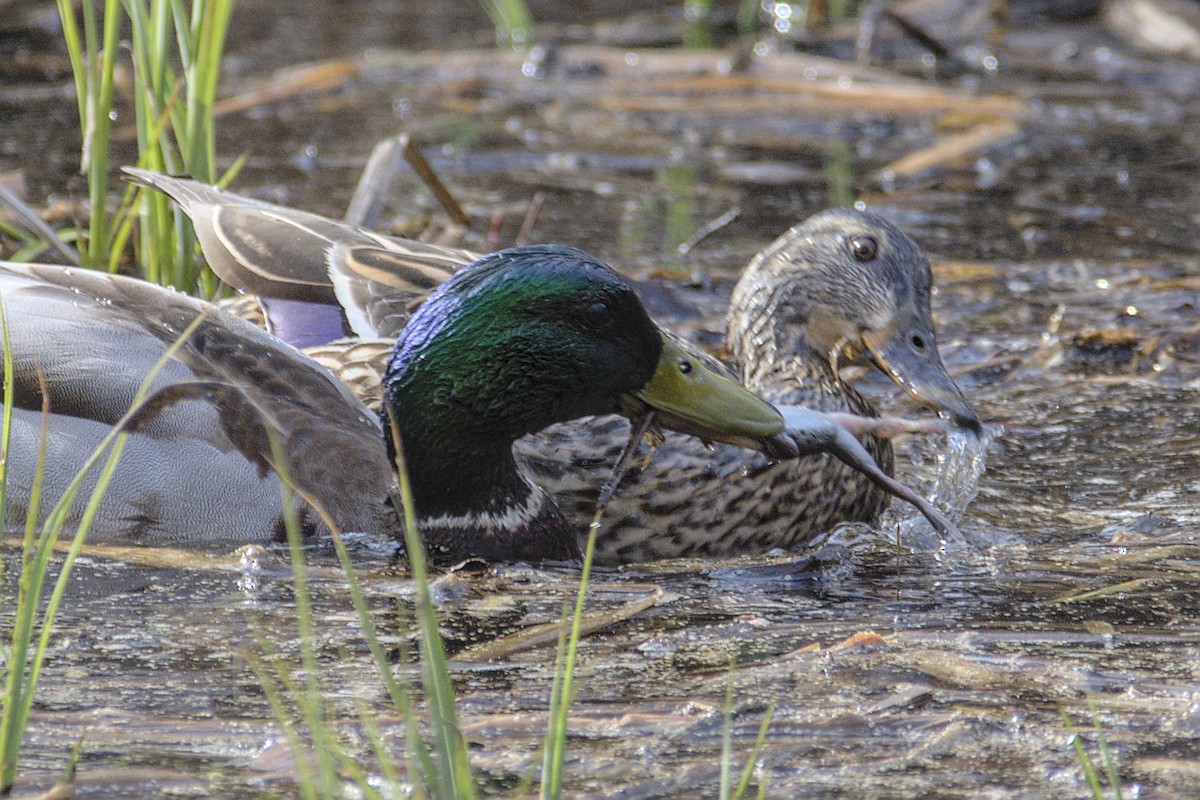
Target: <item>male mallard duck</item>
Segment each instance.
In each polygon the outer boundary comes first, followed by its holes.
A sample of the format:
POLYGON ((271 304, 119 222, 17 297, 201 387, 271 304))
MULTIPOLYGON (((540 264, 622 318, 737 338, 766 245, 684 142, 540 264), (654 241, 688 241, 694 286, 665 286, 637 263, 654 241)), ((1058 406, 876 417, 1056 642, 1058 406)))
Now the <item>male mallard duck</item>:
MULTIPOLYGON (((949 415, 959 425, 978 433, 980 422, 945 369, 938 352, 929 304, 932 279, 928 259, 912 238, 881 218, 854 210, 826 211, 795 227, 755 257, 734 290, 728 314, 727 341, 738 362, 745 385, 772 402, 849 415, 875 415, 876 410, 837 374, 840 360, 867 360, 917 399, 949 415)), ((844 521, 875 522, 888 503, 887 493, 863 473, 825 455, 772 463, 766 457, 719 445, 712 451, 688 437, 669 435, 646 466, 630 471, 609 506, 597 548, 598 561, 616 562, 698 554, 718 555, 793 546, 844 521)), ((345 324, 360 336, 386 335, 395 329, 429 289, 476 256, 472 253, 390 237, 310 214, 251 200, 192 181, 127 168, 134 181, 167 192, 192 217, 208 262, 225 282, 259 294, 327 303, 332 294, 345 310, 345 324)), ((627 439, 628 423, 613 416, 555 426, 517 444, 541 483, 551 488, 575 526, 585 526, 611 460, 627 439)), ((893 449, 884 437, 863 434, 863 445, 890 475, 893 449)), ((375 373, 357 361, 350 371, 360 377, 375 373)))
MULTIPOLYGON (((390 499, 392 480, 381 421, 327 372, 275 337, 204 302, 131 278, 41 265, 0 264, 0 290, 14 362, 15 412, 9 456, 7 526, 24 523, 42 431, 42 385, 49 402, 44 497, 57 499, 86 458, 129 408, 139 384, 191 324, 197 323, 152 382, 160 402, 137 418, 93 529, 95 538, 142 544, 264 541, 282 536, 282 505, 266 428, 279 434, 295 484, 329 511, 340 528, 386 535, 400 530, 390 499)), ((582 250, 540 245, 495 253, 458 272, 433 292, 400 335, 387 365, 386 405, 398 423, 422 531, 431 547, 446 557, 567 558, 578 554, 575 533, 551 498, 531 481, 513 454, 513 441, 550 424, 584 415, 654 410, 660 422, 696 433, 769 448, 784 424, 776 411, 735 383, 711 374, 660 334, 626 280, 582 250)))

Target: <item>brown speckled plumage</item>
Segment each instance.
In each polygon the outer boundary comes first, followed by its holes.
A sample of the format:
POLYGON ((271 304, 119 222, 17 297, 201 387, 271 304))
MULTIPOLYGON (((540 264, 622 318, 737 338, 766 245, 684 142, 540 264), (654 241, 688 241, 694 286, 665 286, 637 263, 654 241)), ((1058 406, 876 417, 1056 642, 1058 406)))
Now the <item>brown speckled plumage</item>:
MULTIPOLYGON (((860 474, 830 456, 813 456, 771 464, 765 456, 720 443, 708 447, 694 438, 668 432, 646 466, 637 460, 607 507, 597 545, 597 563, 620 563, 681 556, 724 555, 791 547, 844 521, 875 521, 890 499, 860 474)), ((576 528, 584 532, 594 513, 596 498, 628 436, 629 422, 614 416, 560 424, 518 443, 518 449, 532 469, 536 481, 554 495, 576 528)), ((874 414, 872 408, 847 385, 817 387, 813 381, 802 388, 783 389, 773 394, 752 386, 766 399, 828 411, 874 414)), ((870 437, 863 443, 889 474, 892 470, 891 446, 887 441, 870 437)))

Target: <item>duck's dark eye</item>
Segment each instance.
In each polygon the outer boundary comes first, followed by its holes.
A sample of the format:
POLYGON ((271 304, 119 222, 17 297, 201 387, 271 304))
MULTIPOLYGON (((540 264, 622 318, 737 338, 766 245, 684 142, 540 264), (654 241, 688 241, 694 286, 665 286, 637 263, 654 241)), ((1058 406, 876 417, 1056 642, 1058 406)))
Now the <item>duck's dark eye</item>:
POLYGON ((867 236, 860 236, 851 240, 851 248, 854 255, 857 260, 865 262, 873 260, 878 255, 878 243, 873 237, 867 236))
POLYGON ((685 359, 679 361, 679 369, 682 375, 690 375, 693 369, 693 366, 691 362, 685 359))
POLYGON ((923 338, 918 335, 914 335, 911 340, 913 347, 918 350, 925 350, 925 342, 923 338))
POLYGON ((587 324, 595 328, 605 328, 613 322, 613 316, 610 308, 605 302, 595 302, 586 307, 584 311, 584 318, 587 324))

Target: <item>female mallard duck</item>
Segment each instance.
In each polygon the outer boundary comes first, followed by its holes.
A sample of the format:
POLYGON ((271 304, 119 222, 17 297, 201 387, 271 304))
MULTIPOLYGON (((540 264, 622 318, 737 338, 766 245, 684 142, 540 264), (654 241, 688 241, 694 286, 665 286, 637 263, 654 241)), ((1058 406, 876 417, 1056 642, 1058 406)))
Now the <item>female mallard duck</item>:
MULTIPOLYGON (((139 280, 50 266, 0 264, 0 286, 13 362, 15 412, 8 463, 7 526, 23 524, 29 505, 43 422, 43 386, 49 403, 44 497, 57 499, 87 457, 127 412, 139 385, 174 343, 188 332, 152 382, 159 401, 138 415, 93 529, 92 537, 141 544, 264 541, 283 535, 280 490, 266 430, 279 435, 295 485, 322 505, 341 529, 393 536, 400 529, 390 498, 393 483, 380 420, 326 371, 265 332, 210 305, 139 280)), ((513 456, 513 441, 553 423, 591 414, 656 412, 658 421, 701 435, 775 449, 783 424, 777 412, 735 383, 711 374, 660 334, 627 281, 587 253, 561 246, 537 246, 495 253, 460 271, 433 292, 400 335, 387 365, 384 402, 399 426, 422 532, 433 549, 446 557, 567 558, 578 554, 574 529, 513 456)), ((316 528, 315 515, 306 516, 306 528, 316 528)))
MULTIPOLYGON (((792 229, 754 258, 734 290, 728 314, 727 342, 738 361, 744 385, 775 403, 852 415, 875 415, 875 409, 838 375, 839 361, 864 360, 881 370, 916 399, 941 411, 976 433, 981 423, 945 369, 938 352, 929 304, 931 275, 928 259, 912 239, 881 218, 853 210, 824 211, 792 229)), ((876 481, 826 455, 772 463, 766 457, 719 445, 712 451, 687 437, 668 435, 648 464, 628 472, 606 513, 606 525, 597 544, 597 560, 615 562, 699 554, 717 555, 792 546, 845 521, 875 522, 889 500, 876 481)), ((136 182, 161 190, 176 199, 193 220, 208 262, 225 282, 264 295, 326 303, 331 295, 342 305, 347 326, 360 336, 389 334, 431 288, 475 254, 381 235, 310 214, 249 200, 193 181, 126 169, 136 182)), ((603 479, 602 472, 627 438, 627 422, 605 417, 553 427, 517 444, 541 482, 552 489, 575 526, 586 525, 603 479)), ((892 449, 885 437, 863 434, 863 444, 889 475, 892 471, 892 449)), ((375 372, 355 362, 350 373, 358 377, 375 372)))

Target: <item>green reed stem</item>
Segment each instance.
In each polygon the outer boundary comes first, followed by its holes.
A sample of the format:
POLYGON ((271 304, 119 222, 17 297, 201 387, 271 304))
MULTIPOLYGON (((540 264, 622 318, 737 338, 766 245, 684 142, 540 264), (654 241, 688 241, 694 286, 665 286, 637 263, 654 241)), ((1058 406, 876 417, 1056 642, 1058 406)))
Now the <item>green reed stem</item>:
POLYGON ((516 48, 522 48, 532 43, 533 29, 533 22, 525 0, 481 0, 494 26, 498 43, 516 48))
POLYGON ((1092 795, 1095 800, 1103 800, 1104 793, 1092 761, 1085 748, 1082 738, 1078 733, 1067 711, 1063 709, 1059 712, 1066 728, 1071 735, 1072 743, 1076 756, 1092 795))
POLYGON ((158 194, 126 192, 115 220, 107 214, 112 126, 115 117, 113 73, 123 21, 129 18, 134 71, 134 119, 141 167, 176 173, 187 173, 211 183, 216 179, 213 113, 221 60, 234 0, 194 0, 189 6, 181 0, 105 0, 101 20, 96 0, 84 0, 81 32, 70 0, 58 0, 63 32, 74 74, 83 140, 81 170, 87 175, 92 214, 85 257, 87 267, 118 269, 130 234, 121 221, 132 203, 141 201, 139 262, 143 275, 154 282, 211 296, 219 286, 211 272, 197 270, 196 239, 186 216, 158 194))
POLYGON ((1098 709, 1092 696, 1089 694, 1087 701, 1094 729, 1097 736, 1097 743, 1101 756, 1101 762, 1103 766, 1111 789, 1116 800, 1123 800, 1122 786, 1115 758, 1110 748, 1100 720, 1098 709))
MULTIPOLYGON (((757 764, 763 750, 775 705, 773 701, 768 707, 761 724, 753 747, 748 757, 739 782, 732 795, 732 800, 741 800, 747 792, 757 764)), ((760 779, 759 790, 759 796, 765 796, 766 781, 764 776, 760 779)))
POLYGON ((95 0, 87 0, 82 5, 83 29, 81 36, 71 0, 57 0, 65 40, 74 75, 83 144, 80 169, 88 178, 91 217, 87 247, 81 251, 85 265, 93 267, 106 263, 110 245, 106 208, 108 184, 108 165, 112 125, 115 58, 121 25, 120 0, 105 0, 102 24, 97 17, 95 0))
POLYGON ((293 694, 299 701, 311 742, 320 797, 335 797, 338 793, 339 778, 335 761, 337 743, 328 721, 323 700, 322 683, 316 655, 314 620, 298 510, 292 490, 287 456, 278 435, 268 427, 268 436, 271 446, 275 471, 280 477, 281 502, 292 570, 297 622, 299 628, 301 663, 303 670, 303 688, 290 687, 293 694))
POLYGON ((0 432, 0 522, 4 519, 6 498, 8 455, 10 451, 11 427, 15 392, 12 351, 9 341, 9 330, 5 304, 0 300, 0 334, 3 338, 2 354, 3 362, 3 408, 0 432))
MULTIPOLYGON (((729 671, 727 675, 723 724, 722 752, 719 789, 719 800, 743 800, 753 777, 754 769, 763 749, 774 709, 774 703, 769 704, 755 741, 736 787, 732 786, 732 722, 734 691, 734 674, 736 662, 731 659, 729 671)), ((759 796, 765 793, 765 781, 759 781, 759 796)))
POLYGON ((596 539, 600 524, 601 509, 590 524, 569 636, 566 642, 565 658, 562 663, 561 680, 556 667, 544 753, 540 797, 544 800, 555 800, 561 797, 563 788, 563 768, 565 761, 569 710, 574 697, 574 682, 578 648, 582 635, 582 618, 594 555, 596 539))
POLYGON ((428 713, 434 738, 433 751, 437 758, 436 768, 427 774, 431 796, 467 800, 478 796, 467 755, 467 747, 458 726, 454 689, 429 587, 428 567, 424 547, 416 526, 416 514, 411 484, 404 460, 402 445, 396 420, 389 414, 390 429, 395 449, 401 507, 403 514, 404 536, 410 569, 416 590, 416 613, 421 646, 421 662, 428 713))

